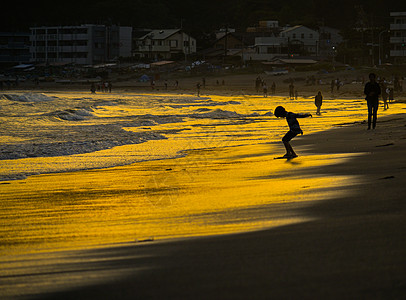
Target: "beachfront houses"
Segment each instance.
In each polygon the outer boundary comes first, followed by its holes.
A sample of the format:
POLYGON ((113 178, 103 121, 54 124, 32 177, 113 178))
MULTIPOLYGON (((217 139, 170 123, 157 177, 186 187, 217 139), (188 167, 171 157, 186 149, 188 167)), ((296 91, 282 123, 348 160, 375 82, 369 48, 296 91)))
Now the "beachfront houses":
POLYGON ((391 45, 390 56, 394 63, 406 63, 406 12, 391 12, 390 15, 392 17, 392 21, 390 25, 390 47, 391 45))
POLYGON ((188 56, 196 53, 196 39, 186 33, 181 29, 159 29, 157 30, 152 30, 140 37, 136 39, 135 46, 133 52, 133 57, 140 59, 145 59, 157 61, 157 60, 170 59, 174 60, 187 59, 188 56))
POLYGON ((319 32, 306 27, 302 25, 297 26, 282 28, 277 32, 274 31, 273 34, 266 36, 259 36, 255 38, 255 42, 249 51, 244 51, 244 60, 247 61, 257 60, 262 61, 270 61, 276 58, 281 57, 289 58, 301 56, 304 57, 315 57, 320 56, 319 46, 320 44, 320 36, 319 32))
POLYGON ((132 48, 132 28, 119 26, 91 25, 70 26, 32 27, 30 37, 31 46, 30 47, 31 62, 40 62, 49 64, 54 63, 58 63, 62 64, 71 63, 85 65, 91 65, 108 62, 116 59, 120 57, 130 57, 132 48))
POLYGON ((244 60, 247 61, 259 60, 260 61, 269 61, 274 59, 275 57, 286 56, 288 55, 288 46, 287 44, 288 40, 286 37, 274 36, 267 37, 256 37, 254 46, 252 47, 251 51, 244 51, 244 60))
POLYGON ((288 54, 293 55, 297 55, 318 56, 319 44, 319 35, 318 31, 313 30, 305 26, 301 25, 296 25, 298 26, 290 27, 285 29, 280 32, 280 37, 286 39, 287 39, 287 48, 288 54))

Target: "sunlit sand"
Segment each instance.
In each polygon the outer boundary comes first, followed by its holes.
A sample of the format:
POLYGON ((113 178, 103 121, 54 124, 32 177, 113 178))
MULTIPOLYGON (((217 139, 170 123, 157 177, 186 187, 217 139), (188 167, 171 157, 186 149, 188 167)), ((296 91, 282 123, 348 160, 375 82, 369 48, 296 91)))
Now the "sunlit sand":
MULTIPOLYGON (((25 132, 18 139, 29 142, 36 137, 36 130, 51 131, 54 126, 61 126, 68 134, 60 139, 64 142, 69 141, 69 132, 74 132, 80 126, 88 127, 105 124, 107 135, 111 125, 121 124, 125 131, 140 134, 155 132, 163 138, 86 153, 59 156, 56 147, 52 156, 0 160, 0 175, 4 178, 28 178, 21 180, 6 181, 1 186, 2 252, 16 254, 58 249, 74 249, 123 242, 239 232, 308 221, 310 217, 299 213, 297 208, 312 201, 332 198, 343 186, 357 184, 358 178, 351 176, 329 177, 324 175, 298 176, 300 170, 339 163, 350 158, 352 154, 302 156, 290 161, 273 159, 283 153, 280 138, 287 130, 286 122, 266 114, 279 104, 294 112, 314 112, 313 98, 290 101, 280 97, 268 98, 243 96, 198 98, 191 96, 161 95, 90 95, 78 93, 47 94, 45 101, 24 103, 2 99, 8 113, 15 114, 20 113, 21 122, 28 121, 32 127, 24 127, 25 132), (80 120, 66 120, 58 118, 60 111, 73 107, 91 107, 91 113, 80 120), (285 209, 273 211, 281 203, 295 203, 285 209)), ((306 134, 327 129, 336 124, 361 121, 365 113, 362 100, 333 100, 324 102, 321 117, 300 121, 306 134)), ((83 141, 92 140, 92 131, 83 132, 83 141)), ((10 137, 4 143, 18 142, 10 137)), ((71 141, 75 142, 80 137, 74 136, 71 141)), ((393 105, 392 113, 400 106, 393 105)))
MULTIPOLYGON (((169 261, 177 267, 170 271, 183 280, 192 276, 212 277, 218 265, 230 263, 224 270, 231 273, 213 284, 230 284, 233 277, 244 276, 255 279, 255 286, 273 278, 289 279, 268 266, 280 261, 282 270, 291 268, 290 276, 300 276, 303 268, 323 268, 317 273, 332 276, 326 267, 332 265, 334 270, 353 270, 352 258, 357 270, 385 268, 400 256, 376 254, 388 244, 392 253, 404 253, 403 239, 396 238, 399 220, 403 220, 396 201, 402 195, 403 161, 400 156, 404 132, 403 116, 381 119, 385 115, 405 112, 403 103, 392 103, 390 111, 379 111, 378 129, 368 133, 362 123, 366 114, 364 100, 324 100, 321 116, 315 116, 314 99, 305 97, 291 102, 283 97, 224 96, 202 97, 171 95, 144 95, 128 94, 90 95, 86 93, 48 93, 37 98, 35 94, 25 95, 29 99, 23 102, 17 92, 13 97, 1 99, 1 123, 0 197, 2 282, 0 294, 7 297, 37 295, 101 285, 98 294, 109 297, 105 284, 120 282, 120 292, 130 297, 134 286, 143 296, 155 291, 142 289, 131 281, 145 280, 143 276, 134 276, 157 267, 157 262, 149 259, 164 257, 160 263, 169 261), (313 118, 299 120, 306 138, 297 137, 291 142, 300 157, 290 160, 273 159, 285 153, 281 138, 287 130, 286 121, 268 114, 278 105, 284 105, 288 111, 313 113, 313 118), (241 258, 250 259, 241 272, 241 258), (373 162, 369 161, 371 154, 378 155, 373 162), (390 244, 378 235, 381 231, 390 244), (190 238, 206 236, 206 240, 190 238), (257 275, 249 277, 251 271, 257 275)), ((166 276, 159 283, 164 294, 172 285, 166 276)), ((194 291, 200 280, 191 280, 190 290, 194 291)), ((349 276, 347 285, 360 281, 349 276)), ((278 282, 272 290, 284 290, 278 282)), ((330 281, 339 286, 342 279, 330 281)), ((175 293, 188 293, 188 287, 175 293)), ((205 279, 205 285, 213 282, 205 279)))

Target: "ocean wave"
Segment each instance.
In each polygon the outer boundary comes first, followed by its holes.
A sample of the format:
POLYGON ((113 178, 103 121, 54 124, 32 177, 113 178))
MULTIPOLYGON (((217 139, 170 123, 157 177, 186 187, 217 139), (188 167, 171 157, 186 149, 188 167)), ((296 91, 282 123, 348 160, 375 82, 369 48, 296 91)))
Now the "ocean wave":
POLYGON ((241 118, 258 117, 261 115, 260 114, 256 112, 251 114, 240 114, 234 111, 229 111, 220 109, 216 109, 216 110, 209 111, 205 110, 195 110, 198 111, 206 111, 202 113, 196 113, 188 115, 188 117, 197 118, 201 118, 220 119, 232 119, 241 118))
POLYGON ((116 126, 110 126, 94 126, 93 130, 81 131, 81 135, 80 137, 72 133, 73 137, 78 140, 72 141, 68 141, 41 143, 8 144, 0 145, 0 160, 15 159, 34 157, 50 157, 89 153, 102 150, 110 149, 119 146, 142 143, 151 140, 167 139, 164 135, 152 131, 140 133, 136 133, 124 130, 116 126))
POLYGON ((58 119, 64 120, 67 121, 81 121, 86 120, 90 118, 95 117, 95 115, 92 108, 88 107, 89 108, 66 109, 68 110, 59 111, 43 114, 43 116, 54 117, 58 119))
POLYGON ((56 97, 50 97, 40 93, 25 93, 21 94, 2 94, 1 98, 6 99, 11 101, 24 102, 44 102, 51 101, 55 100, 56 97))

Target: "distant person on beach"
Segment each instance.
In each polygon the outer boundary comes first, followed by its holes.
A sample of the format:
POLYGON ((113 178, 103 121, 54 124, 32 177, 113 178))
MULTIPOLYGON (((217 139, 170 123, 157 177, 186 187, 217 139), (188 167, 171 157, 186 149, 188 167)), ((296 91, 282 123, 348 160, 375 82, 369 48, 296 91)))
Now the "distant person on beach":
POLYGON ((335 83, 336 83, 336 87, 338 93, 339 90, 341 85, 341 83, 339 79, 338 77, 335 83))
POLYGON ((386 85, 382 85, 381 88, 382 95, 382 99, 384 103, 384 110, 390 109, 389 108, 388 100, 389 94, 390 89, 389 88, 388 89, 386 85))
POLYGON ((317 110, 316 114, 319 115, 322 113, 320 111, 322 104, 323 97, 320 90, 317 95, 315 97, 315 104, 317 108, 317 110))
POLYGON ((388 96, 389 94, 389 102, 393 101, 394 99, 394 90, 395 89, 391 88, 389 90, 388 96))
POLYGON ((312 115, 307 113, 305 114, 298 114, 291 112, 287 112, 283 106, 277 106, 274 112, 274 115, 279 118, 286 118, 290 130, 288 131, 282 139, 284 145, 286 149, 286 154, 282 157, 287 158, 292 158, 297 157, 297 155, 290 144, 290 142, 293 138, 299 134, 304 134, 300 127, 299 123, 296 118, 301 118, 312 117, 312 115))
POLYGON ((90 88, 91 92, 91 93, 95 94, 96 92, 96 87, 94 83, 91 84, 91 90, 90 88))
POLYGON ((267 97, 268 93, 268 90, 267 85, 265 81, 263 81, 262 85, 263 89, 263 93, 264 97, 267 97))
POLYGON ((290 82, 289 89, 289 99, 292 100, 294 99, 294 86, 293 81, 291 84, 290 82))
POLYGON ((368 111, 368 130, 372 129, 371 128, 371 119, 373 119, 372 124, 372 128, 375 129, 377 120, 377 113, 379 105, 379 97, 381 93, 381 89, 379 84, 376 81, 376 76, 374 73, 370 73, 369 76, 370 81, 365 84, 364 93, 366 96, 368 111))
POLYGON ((257 94, 258 93, 260 89, 262 81, 261 77, 259 75, 256 79, 255 84, 257 94))
POLYGON ((200 91, 201 85, 199 81, 196 85, 197 91, 197 96, 200 97, 200 91))

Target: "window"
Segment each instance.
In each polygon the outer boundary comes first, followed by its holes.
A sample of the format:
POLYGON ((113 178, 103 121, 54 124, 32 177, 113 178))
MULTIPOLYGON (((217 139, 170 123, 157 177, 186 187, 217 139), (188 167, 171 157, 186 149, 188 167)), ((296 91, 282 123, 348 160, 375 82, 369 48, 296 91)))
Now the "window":
POLYGON ((305 36, 303 32, 301 35, 302 40, 303 38, 304 40, 304 36, 305 36))
POLYGON ((178 47, 178 41, 176 40, 171 40, 169 41, 170 45, 171 48, 175 48, 178 47))
POLYGON ((309 35, 309 38, 313 38, 313 34, 311 32, 309 35))
POLYGON ((278 53, 278 48, 274 46, 270 46, 272 47, 267 47, 267 53, 270 54, 274 54, 278 53))
POLYGON ((293 32, 292 38, 296 38, 296 34, 294 33, 293 32))

